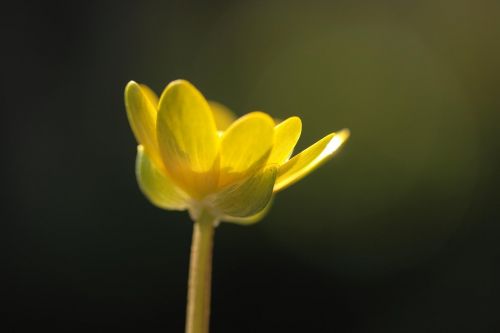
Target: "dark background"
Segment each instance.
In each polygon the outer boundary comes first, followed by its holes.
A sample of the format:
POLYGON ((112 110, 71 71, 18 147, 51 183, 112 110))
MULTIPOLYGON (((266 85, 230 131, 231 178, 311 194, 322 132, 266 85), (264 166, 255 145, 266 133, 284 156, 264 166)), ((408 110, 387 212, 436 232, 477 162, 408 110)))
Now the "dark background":
POLYGON ((498 186, 500 182, 500 1, 367 1, 318 2, 260 1, 18 2, 1 10, 3 176, 3 247, 1 297, 3 319, 0 323, 11 331, 23 331, 30 327, 67 331, 87 329, 183 332, 189 251, 192 225, 186 213, 162 211, 150 205, 137 188, 134 173, 136 143, 127 122, 123 102, 123 89, 129 80, 145 82, 159 93, 168 82, 181 77, 190 80, 210 99, 221 101, 240 114, 260 109, 280 118, 298 114, 303 120, 303 134, 297 149, 302 149, 332 131, 348 126, 353 134, 346 146, 333 160, 296 185, 279 194, 267 219, 249 228, 224 223, 217 230, 215 239, 212 332, 500 332, 500 223, 498 186))

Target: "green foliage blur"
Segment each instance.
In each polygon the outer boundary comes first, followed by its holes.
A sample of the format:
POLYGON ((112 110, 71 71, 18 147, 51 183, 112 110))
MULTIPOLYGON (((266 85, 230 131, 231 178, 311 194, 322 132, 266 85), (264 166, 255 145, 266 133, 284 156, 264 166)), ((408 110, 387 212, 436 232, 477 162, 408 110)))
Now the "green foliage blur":
POLYGON ((129 79, 147 84, 159 93, 169 81, 182 77, 194 83, 208 98, 223 103, 240 115, 259 109, 281 119, 297 114, 304 124, 297 152, 329 133, 347 126, 353 134, 340 153, 331 161, 299 183, 278 195, 268 217, 252 228, 223 224, 215 232, 212 332, 493 332, 499 330, 500 290, 500 221, 498 186, 500 182, 500 1, 483 1, 282 1, 60 2, 20 3, 2 13, 4 84, 3 125, 7 143, 4 224, 9 226, 2 297, 9 307, 7 326, 22 327, 135 329, 160 328, 166 332, 183 332, 191 224, 187 213, 161 211, 149 204, 140 192, 134 177, 135 141, 127 123, 123 102, 123 90, 129 79))

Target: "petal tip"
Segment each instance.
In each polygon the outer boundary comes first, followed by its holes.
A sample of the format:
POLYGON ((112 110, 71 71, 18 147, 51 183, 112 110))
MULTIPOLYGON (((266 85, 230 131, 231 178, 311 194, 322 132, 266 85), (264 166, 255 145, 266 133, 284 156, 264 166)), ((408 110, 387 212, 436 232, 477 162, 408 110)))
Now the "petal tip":
POLYGON ((351 133, 350 129, 346 128, 343 129, 336 133, 336 135, 340 137, 345 141, 350 137, 351 133))
POLYGON ((321 160, 325 157, 334 153, 342 146, 349 137, 350 135, 350 130, 346 128, 334 133, 330 134, 331 137, 328 143, 324 149, 318 157, 319 160, 321 160))
MULTIPOLYGON (((300 136, 300 134, 302 130, 302 121, 300 117, 296 116, 294 116, 287 118, 285 121, 289 123, 291 125, 297 128, 300 136)), ((283 122, 277 125, 278 126, 281 124, 283 124, 283 122)))
POLYGON ((193 84, 187 80, 183 79, 178 79, 171 81, 167 86, 167 88, 182 87, 184 87, 195 88, 193 84))
POLYGON ((165 98, 169 95, 184 94, 194 96, 201 99, 206 103, 207 107, 209 107, 206 99, 203 94, 199 91, 195 85, 188 81, 184 79, 177 79, 168 83, 168 84, 163 91, 160 97, 159 102, 160 106, 163 103, 165 98))
POLYGON ((131 89, 139 87, 139 85, 136 81, 132 80, 128 82, 125 87, 125 92, 129 91, 131 89))
POLYGON ((140 85, 136 82, 132 80, 130 81, 129 81, 125 87, 124 93, 125 97, 125 102, 126 106, 131 103, 135 99, 136 99, 138 94, 140 94, 141 90, 140 85))
POLYGON ((268 114, 264 112, 260 111, 253 111, 249 113, 238 119, 249 118, 251 118, 263 120, 263 121, 268 123, 272 127, 274 127, 274 123, 275 125, 273 118, 268 114))

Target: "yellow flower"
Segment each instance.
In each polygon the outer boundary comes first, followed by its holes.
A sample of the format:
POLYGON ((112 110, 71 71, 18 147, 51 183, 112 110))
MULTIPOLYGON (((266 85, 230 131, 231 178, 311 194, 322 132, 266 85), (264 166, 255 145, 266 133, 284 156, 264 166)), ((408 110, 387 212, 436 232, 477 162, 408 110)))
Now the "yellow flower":
POLYGON ((194 220, 198 219, 202 212, 209 214, 217 221, 226 221, 244 224, 256 222, 264 215, 274 194, 298 181, 330 158, 349 136, 349 130, 345 129, 328 135, 300 153, 290 158, 301 132, 301 120, 297 117, 291 117, 277 124, 269 115, 261 112, 251 112, 238 119, 225 107, 215 102, 208 102, 192 84, 184 80, 175 80, 167 86, 159 99, 154 92, 144 85, 131 81, 125 88, 125 103, 129 122, 139 144, 136 165, 136 174, 140 188, 148 199, 158 207, 170 210, 188 210, 194 220))

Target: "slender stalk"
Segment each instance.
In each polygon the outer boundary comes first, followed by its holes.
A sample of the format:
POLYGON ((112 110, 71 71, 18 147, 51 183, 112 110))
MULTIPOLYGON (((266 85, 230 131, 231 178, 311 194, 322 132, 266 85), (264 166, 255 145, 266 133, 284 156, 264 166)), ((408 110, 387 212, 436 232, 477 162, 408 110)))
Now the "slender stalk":
POLYGON ((186 333, 209 333, 209 327, 211 284, 212 256, 214 228, 214 218, 206 212, 202 212, 198 220, 194 223, 190 262, 187 311, 186 322, 186 333))

